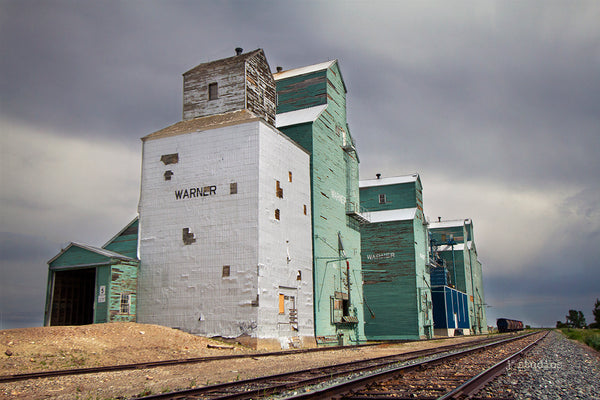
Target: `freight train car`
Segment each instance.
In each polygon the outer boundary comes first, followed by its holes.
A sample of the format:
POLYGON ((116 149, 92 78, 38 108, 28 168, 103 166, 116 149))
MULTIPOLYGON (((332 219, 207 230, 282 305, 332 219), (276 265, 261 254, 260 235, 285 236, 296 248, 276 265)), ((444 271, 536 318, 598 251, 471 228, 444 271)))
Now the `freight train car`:
POLYGON ((504 318, 501 318, 497 319, 497 324, 498 330, 500 333, 507 332, 511 332, 523 330, 523 325, 522 321, 514 320, 504 318))

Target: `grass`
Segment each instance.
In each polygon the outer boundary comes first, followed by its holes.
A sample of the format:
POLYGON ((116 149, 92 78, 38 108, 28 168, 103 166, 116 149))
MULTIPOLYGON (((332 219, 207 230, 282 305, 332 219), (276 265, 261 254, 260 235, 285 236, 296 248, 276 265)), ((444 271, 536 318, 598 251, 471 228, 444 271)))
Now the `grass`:
POLYGON ((570 339, 576 340, 585 344, 593 348, 598 351, 600 351, 600 329, 581 329, 565 328, 561 328, 562 333, 570 339))

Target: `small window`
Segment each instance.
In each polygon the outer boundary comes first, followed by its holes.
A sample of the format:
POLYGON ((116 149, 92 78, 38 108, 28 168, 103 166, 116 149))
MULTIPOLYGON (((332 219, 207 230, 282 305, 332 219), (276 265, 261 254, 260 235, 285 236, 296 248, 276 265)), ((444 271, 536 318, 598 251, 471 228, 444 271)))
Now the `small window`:
POLYGON ((289 182, 292 182, 292 173, 290 170, 288 174, 289 174, 289 182))
POLYGON ((386 199, 386 195, 384 194, 379 194, 379 204, 385 204, 387 202, 386 199))
POLYGON ((296 279, 297 281, 301 281, 302 279, 302 275, 301 270, 298 270, 297 276, 296 279))
POLYGON ((275 218, 276 220, 280 220, 280 211, 281 210, 277 209, 275 211, 275 218))
POLYGON ((304 215, 307 215, 307 206, 305 205, 303 205, 303 209, 304 215))
POLYGON ((237 194, 237 182, 232 182, 234 183, 230 183, 230 194, 237 194))
POLYGON ((208 85, 209 93, 209 100, 216 100, 218 97, 218 84, 216 83, 212 83, 208 85))
POLYGON ((120 314, 129 314, 130 312, 130 295, 128 294, 121 294, 120 297, 120 314))
POLYGON ((280 181, 277 180, 276 183, 276 196, 279 198, 283 198, 283 190, 280 184, 280 181))
POLYGON ((230 266, 228 265, 224 265, 222 269, 222 277, 229 277, 230 275, 230 266))
POLYGON ((279 294, 279 314, 285 314, 285 295, 283 294, 279 294))
POLYGON ((166 170, 168 171, 165 171, 164 175, 164 179, 167 180, 171 180, 171 178, 173 174, 174 173, 170 170, 166 170))

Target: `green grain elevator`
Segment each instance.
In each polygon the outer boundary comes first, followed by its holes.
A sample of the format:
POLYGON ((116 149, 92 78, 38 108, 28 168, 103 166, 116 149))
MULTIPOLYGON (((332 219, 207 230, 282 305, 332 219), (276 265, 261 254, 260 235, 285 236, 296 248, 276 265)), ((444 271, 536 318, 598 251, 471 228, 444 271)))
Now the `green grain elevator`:
POLYGON ((359 208, 358 166, 359 160, 346 118, 346 89, 337 60, 285 71, 279 69, 274 75, 277 88, 277 108, 276 127, 311 154, 310 160, 313 243, 313 259, 315 335, 318 344, 342 344, 357 343, 365 340, 364 329, 360 242, 360 225, 367 222, 359 208))
POLYGON ((360 181, 360 206, 367 210, 371 223, 362 226, 361 233, 365 307, 365 333, 368 340, 415 340, 433 337, 433 318, 429 271, 427 265, 428 246, 426 224, 423 213, 422 186, 418 173, 405 176, 373 179, 360 181))
POLYGON ((473 224, 471 219, 442 221, 441 217, 437 222, 431 222, 428 227, 432 243, 436 247, 439 257, 444 260, 449 272, 451 285, 458 290, 467 294, 469 315, 471 324, 469 333, 474 334, 487 333, 486 303, 485 305, 482 277, 482 264, 478 259, 476 246, 473 235, 473 224))
POLYGON ((127 322, 136 322, 137 273, 139 266, 137 255, 138 231, 138 219, 137 217, 112 238, 101 248, 73 242, 48 262, 48 281, 44 322, 45 326, 76 325, 122 321, 127 322))

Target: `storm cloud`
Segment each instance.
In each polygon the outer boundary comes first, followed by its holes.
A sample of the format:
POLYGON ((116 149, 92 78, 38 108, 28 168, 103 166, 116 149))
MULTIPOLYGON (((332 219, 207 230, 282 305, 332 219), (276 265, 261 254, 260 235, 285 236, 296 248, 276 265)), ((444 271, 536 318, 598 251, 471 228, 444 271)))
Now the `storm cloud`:
POLYGON ((376 2, 183 1, 0 1, 0 82, 2 269, 0 288, 0 329, 42 324, 48 261, 72 240, 100 246, 135 216, 139 194, 141 137, 181 120, 182 73, 202 62, 231 56, 238 45, 248 51, 263 47, 273 71, 277 65, 288 69, 338 58, 348 91, 348 120, 359 150, 362 178, 419 173, 423 182, 425 213, 433 219, 473 218, 477 249, 483 265, 489 324, 497 317, 515 317, 533 325, 552 325, 572 308, 582 310, 590 323, 600 280, 600 156, 600 3, 594 1, 562 2, 438 1, 376 2))

